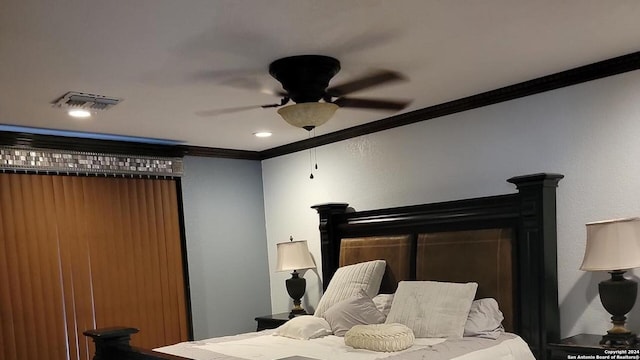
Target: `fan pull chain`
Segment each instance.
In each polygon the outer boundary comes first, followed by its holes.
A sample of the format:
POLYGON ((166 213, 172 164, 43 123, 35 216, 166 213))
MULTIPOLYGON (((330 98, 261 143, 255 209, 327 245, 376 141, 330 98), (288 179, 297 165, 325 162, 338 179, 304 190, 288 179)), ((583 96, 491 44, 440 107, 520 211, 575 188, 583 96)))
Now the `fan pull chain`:
MULTIPOLYGON (((309 153, 310 171, 310 179, 314 179, 313 170, 313 156, 312 149, 309 149, 309 153)), ((308 131, 308 137, 310 140, 311 136, 311 131, 308 131)))
POLYGON ((313 164, 312 155, 312 151, 310 148, 309 153, 309 158, 311 171, 310 173, 310 177, 308 178, 312 179, 314 178, 313 171, 313 167, 312 162, 313 164))
MULTIPOLYGON (((317 147, 315 147, 313 148, 314 152, 315 167, 316 171, 318 169, 317 152, 317 147)), ((316 136, 315 127, 313 130, 313 137, 315 137, 316 136)))
MULTIPOLYGON (((317 170, 318 169, 317 158, 317 148, 315 147, 311 149, 309 149, 309 154, 310 170, 311 168, 310 175, 309 179, 314 179, 313 170, 317 170)), ((307 127, 309 128, 305 128, 308 132, 308 139, 311 139, 311 137, 315 137, 315 127, 307 127), (312 135, 312 131, 313 129, 313 133, 312 135)))
POLYGON ((315 163, 315 167, 316 171, 318 169, 317 158, 317 148, 312 149, 314 150, 315 163))

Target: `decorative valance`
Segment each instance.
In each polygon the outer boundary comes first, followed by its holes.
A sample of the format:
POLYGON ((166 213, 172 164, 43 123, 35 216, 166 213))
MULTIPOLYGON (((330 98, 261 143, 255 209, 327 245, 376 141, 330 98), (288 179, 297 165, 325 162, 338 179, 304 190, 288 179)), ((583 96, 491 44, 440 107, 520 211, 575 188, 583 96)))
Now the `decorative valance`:
POLYGON ((183 159, 178 157, 164 157, 133 155, 112 154, 35 148, 17 147, 0 147, 0 170, 4 171, 25 172, 36 172, 66 174, 93 175, 126 175, 172 177, 180 177, 183 173, 183 159))

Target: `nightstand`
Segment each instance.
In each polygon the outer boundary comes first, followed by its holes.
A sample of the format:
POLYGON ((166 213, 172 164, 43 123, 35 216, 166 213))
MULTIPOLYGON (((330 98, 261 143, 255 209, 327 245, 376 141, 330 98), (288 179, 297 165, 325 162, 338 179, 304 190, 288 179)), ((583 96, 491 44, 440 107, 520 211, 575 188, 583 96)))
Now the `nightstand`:
MULTIPOLYGON (((290 320, 289 316, 289 312, 284 312, 286 313, 282 313, 260 316, 256 317, 255 319, 257 323, 257 331, 276 328, 283 324, 289 320, 290 320)), ((312 315, 311 313, 307 315, 312 315)))
MULTIPOLYGON (((595 358, 596 355, 604 356, 617 354, 622 355, 629 355, 636 359, 640 355, 639 344, 629 348, 615 347, 605 347, 599 344, 600 340, 602 339, 602 335, 584 334, 577 335, 563 339, 558 343, 554 343, 548 344, 551 354, 551 359, 555 360, 564 359, 562 360, 577 359, 579 355, 594 356, 589 358, 595 358), (614 353, 617 349, 619 353, 614 353)), ((612 356, 609 358, 613 359, 616 357, 612 356)))

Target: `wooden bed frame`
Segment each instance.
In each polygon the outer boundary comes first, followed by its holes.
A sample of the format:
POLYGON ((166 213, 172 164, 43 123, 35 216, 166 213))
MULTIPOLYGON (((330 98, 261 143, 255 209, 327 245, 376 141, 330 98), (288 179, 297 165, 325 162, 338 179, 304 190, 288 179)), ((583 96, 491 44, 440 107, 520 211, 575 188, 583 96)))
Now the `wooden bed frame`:
MULTIPOLYGON (((332 203, 312 206, 317 210, 320 220, 323 283, 325 290, 337 267, 355 262, 381 258, 387 260, 387 268, 380 292, 393 292, 399 280, 475 281, 479 284, 477 297, 495 297, 505 315, 505 328, 523 337, 538 360, 549 358, 547 344, 560 340, 557 275, 556 228, 556 187, 563 176, 558 174, 535 174, 516 177, 506 180, 517 186, 517 193, 412 206, 356 212, 344 203, 332 203)), ((85 331, 85 335, 94 339, 96 350, 94 360, 185 360, 183 358, 130 346, 130 336, 139 330, 133 328, 115 327, 85 331)))

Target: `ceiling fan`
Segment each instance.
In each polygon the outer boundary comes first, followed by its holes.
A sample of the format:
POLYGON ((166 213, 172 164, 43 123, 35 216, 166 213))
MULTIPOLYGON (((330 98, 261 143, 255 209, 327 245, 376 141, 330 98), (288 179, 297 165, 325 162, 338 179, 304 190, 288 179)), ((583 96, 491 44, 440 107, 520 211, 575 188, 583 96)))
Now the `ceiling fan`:
MULTIPOLYGON (((273 108, 282 107, 292 102, 296 104, 334 104, 325 108, 333 107, 333 111, 322 123, 328 119, 338 107, 399 111, 407 106, 410 101, 400 100, 369 99, 348 97, 349 94, 372 87, 407 79, 397 72, 385 70, 376 71, 354 80, 335 86, 329 87, 329 82, 341 69, 339 61, 332 57, 320 55, 297 55, 283 58, 276 60, 269 65, 269 74, 280 82, 284 91, 275 92, 282 98, 279 103, 223 109, 201 112, 200 115, 215 115, 257 108, 273 108)), ((314 126, 304 126, 300 123, 291 124, 309 130, 320 123, 316 122, 314 126)), ((281 108, 278 113, 289 122, 283 113, 286 108, 281 108)), ((315 105, 308 105, 307 107, 320 108, 315 105)), ((295 115, 300 116, 299 110, 295 115)), ((318 112, 314 108, 311 112, 318 112)))

